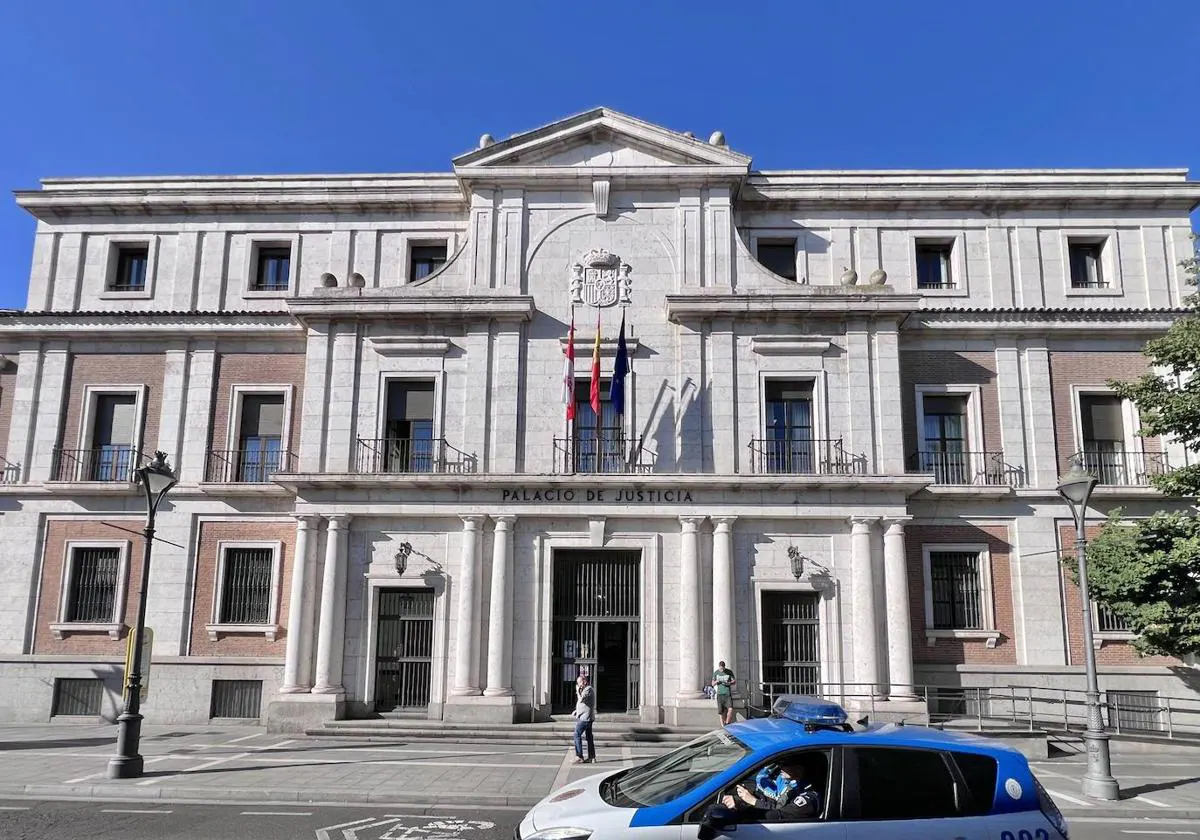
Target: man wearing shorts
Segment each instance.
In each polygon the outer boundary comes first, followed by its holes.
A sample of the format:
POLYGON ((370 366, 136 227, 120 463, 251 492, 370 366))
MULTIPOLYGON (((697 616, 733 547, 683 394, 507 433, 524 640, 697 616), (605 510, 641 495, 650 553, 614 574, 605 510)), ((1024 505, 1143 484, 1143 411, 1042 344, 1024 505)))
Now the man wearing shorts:
POLYGON ((715 690, 718 712, 722 725, 727 725, 734 722, 734 712, 732 702, 732 688, 736 683, 734 673, 727 668, 725 661, 719 661, 717 669, 713 672, 711 684, 715 690))

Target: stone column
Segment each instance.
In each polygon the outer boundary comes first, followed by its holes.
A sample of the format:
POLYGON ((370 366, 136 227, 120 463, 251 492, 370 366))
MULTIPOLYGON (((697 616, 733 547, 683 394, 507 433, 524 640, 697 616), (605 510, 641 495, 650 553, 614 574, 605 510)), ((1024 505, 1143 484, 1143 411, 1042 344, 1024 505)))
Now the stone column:
POLYGON ((895 519, 887 521, 883 539, 884 568, 888 641, 889 695, 891 699, 902 700, 916 699, 913 687, 913 671, 912 638, 906 549, 904 535, 904 519, 895 519))
POLYGON ((681 516, 680 590, 679 659, 679 682, 677 693, 679 699, 702 699, 700 658, 702 631, 700 607, 701 601, 701 582, 698 527, 705 517, 693 516, 681 516))
POLYGON ((489 619, 486 696, 513 696, 511 684, 512 592, 512 525, 517 517, 511 516, 495 516, 489 619))
POLYGON ((342 683, 342 663, 343 659, 347 544, 349 516, 343 515, 328 516, 328 525, 324 572, 322 581, 320 622, 318 632, 315 684, 312 689, 313 694, 344 694, 342 683))
POLYGON ((874 520, 869 518, 853 518, 852 522, 851 541, 851 588, 853 631, 854 684, 850 694, 879 696, 879 657, 875 602, 875 572, 872 560, 871 529, 874 520))
POLYGON ((310 690, 309 673, 305 666, 306 653, 305 636, 311 632, 310 625, 305 622, 305 602, 312 570, 315 542, 312 537, 317 516, 298 516, 297 532, 294 552, 286 636, 286 650, 284 676, 281 693, 306 693, 310 690))
POLYGON ((715 517, 713 537, 713 566, 712 589, 713 614, 712 621, 712 662, 725 661, 728 668, 737 673, 735 658, 736 645, 734 597, 734 559, 732 525, 736 517, 715 517))
POLYGON ((481 523, 485 517, 477 515, 461 516, 463 527, 460 569, 455 584, 457 591, 457 608, 454 686, 451 691, 452 696, 480 695, 477 676, 476 594, 480 547, 479 532, 481 523))

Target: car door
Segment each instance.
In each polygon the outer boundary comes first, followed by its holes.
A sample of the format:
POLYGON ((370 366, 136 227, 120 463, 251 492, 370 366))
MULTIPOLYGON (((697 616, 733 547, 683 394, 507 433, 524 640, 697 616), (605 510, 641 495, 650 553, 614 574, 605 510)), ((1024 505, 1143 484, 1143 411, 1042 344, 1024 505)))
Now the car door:
POLYGON ((880 836, 892 840, 987 840, 988 834, 983 818, 966 814, 962 804, 966 796, 945 753, 935 749, 865 746, 844 748, 843 755, 845 781, 842 799, 843 815, 846 819, 846 840, 877 840, 880 836))
MULTIPOLYGON (((821 796, 822 813, 820 819, 789 822, 765 822, 739 821, 735 828, 717 833, 717 837, 733 840, 781 840, 785 838, 799 838, 803 840, 845 840, 845 826, 838 820, 841 768, 837 750, 833 748, 789 750, 757 764, 739 778, 738 783, 753 791, 758 771, 771 764, 817 768, 808 772, 808 780, 821 796)), ((702 816, 706 809, 718 800, 714 795, 685 814, 682 838, 686 840, 697 836, 702 816)))

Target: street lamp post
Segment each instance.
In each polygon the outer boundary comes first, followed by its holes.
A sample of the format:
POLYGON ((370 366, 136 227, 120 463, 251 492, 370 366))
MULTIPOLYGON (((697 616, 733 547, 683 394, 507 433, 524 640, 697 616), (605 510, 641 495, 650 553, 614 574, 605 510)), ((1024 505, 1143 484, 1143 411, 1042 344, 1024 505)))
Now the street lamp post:
POLYGON ((141 646, 144 629, 152 545, 155 531, 155 517, 159 506, 169 490, 178 482, 166 461, 166 454, 158 450, 152 463, 135 471, 136 480, 145 493, 147 505, 147 519, 143 533, 144 545, 136 623, 130 641, 132 652, 126 680, 123 712, 118 718, 117 753, 109 760, 107 776, 111 779, 137 778, 142 775, 144 762, 139 750, 141 724, 143 719, 140 713, 141 669, 141 646))
POLYGON ((1082 781, 1082 792, 1099 799, 1114 800, 1119 799, 1119 785, 1111 773, 1109 738, 1103 723, 1093 641, 1092 611, 1086 565, 1086 539, 1085 522, 1088 500, 1099 481, 1075 459, 1068 473, 1060 477, 1057 491, 1068 503, 1076 525, 1076 539, 1075 543, 1083 621, 1083 642, 1087 685, 1085 699, 1087 726, 1083 735, 1087 754, 1087 768, 1082 781))

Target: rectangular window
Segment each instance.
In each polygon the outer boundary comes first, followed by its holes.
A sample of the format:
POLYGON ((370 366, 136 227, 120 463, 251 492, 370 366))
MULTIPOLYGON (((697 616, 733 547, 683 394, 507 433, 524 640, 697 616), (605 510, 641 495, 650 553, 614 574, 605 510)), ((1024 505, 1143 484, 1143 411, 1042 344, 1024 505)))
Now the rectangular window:
POLYGON ((954 287, 951 272, 951 260, 953 243, 949 241, 933 241, 917 240, 916 248, 917 289, 948 289, 954 287))
POLYGON ((109 291, 120 292, 143 291, 146 286, 146 278, 149 252, 147 247, 131 246, 120 246, 117 251, 117 255, 115 273, 109 287, 109 291))
POLYGON ((937 395, 923 394, 921 398, 923 425, 923 448, 918 454, 918 471, 933 472, 937 484, 971 484, 973 478, 971 466, 967 428, 968 412, 968 395, 937 395))
POLYGON ((55 678, 54 683, 51 716, 82 716, 97 717, 101 715, 104 695, 104 685, 102 680, 89 678, 55 678))
POLYGON ((254 281, 250 289, 254 291, 288 291, 290 283, 290 261, 291 249, 286 246, 258 246, 257 251, 254 281))
POLYGON ((787 380, 770 380, 765 383, 766 448, 765 452, 767 473, 809 474, 817 472, 815 446, 813 402, 814 382, 810 380, 791 381, 787 380))
POLYGON ((131 480, 134 464, 134 438, 136 430, 136 417, 137 399, 135 394, 98 394, 95 399, 93 422, 91 432, 89 481, 124 481, 131 480))
POLYGON ((1093 609, 1096 619, 1096 628, 1099 632, 1128 633, 1130 629, 1126 621, 1102 604, 1092 602, 1093 609))
POLYGON ((245 719, 258 719, 261 715, 262 680, 213 680, 211 698, 210 717, 216 719, 228 718, 245 719))
POLYGON ((1068 254, 1071 288, 1076 289, 1098 289, 1107 287, 1103 273, 1102 263, 1103 241, 1069 239, 1068 244, 1068 254))
POLYGON ((274 551, 269 548, 230 548, 225 550, 223 561, 218 624, 254 625, 270 624, 274 559, 274 551))
POLYGON ((267 482, 276 471, 281 469, 282 445, 284 426, 285 398, 283 394, 243 394, 241 398, 237 447, 237 482, 267 482))
POLYGON ((115 547, 92 548, 78 547, 71 550, 68 593, 65 605, 64 621, 70 623, 113 624, 120 620, 115 614, 120 576, 120 550, 115 547))
POLYGON ((1121 398, 1111 394, 1082 394, 1079 398, 1083 466, 1095 474, 1101 484, 1127 484, 1132 482, 1131 464, 1125 447, 1125 426, 1123 418, 1123 402, 1121 398))
POLYGON ((857 767, 859 802, 858 820, 922 820, 959 816, 954 779, 941 752, 932 750, 860 747, 851 749, 851 765, 857 767))
POLYGON ((964 779, 971 802, 965 803, 964 812, 970 815, 981 816, 991 814, 996 793, 998 770, 998 762, 994 757, 981 754, 954 751, 951 755, 964 779))
POLYGON ((409 276, 410 282, 418 281, 430 275, 439 269, 447 260, 447 245, 443 243, 436 245, 424 245, 412 246, 410 256, 409 276))
POLYGON ((793 281, 797 279, 796 262, 796 238, 787 239, 761 239, 757 241, 757 259, 767 269, 777 275, 793 281))
POLYGON ((937 630, 985 630, 983 618, 983 594, 981 582, 980 559, 977 552, 950 552, 934 551, 929 554, 930 581, 933 613, 931 627, 937 630))
POLYGON ((611 473, 624 471, 625 462, 625 438, 621 415, 617 414, 610 400, 610 382, 602 379, 599 384, 600 413, 598 418, 592 408, 590 398, 591 384, 589 380, 576 380, 575 391, 576 409, 573 440, 574 468, 575 472, 611 473))
POLYGON ((434 468, 435 449, 434 436, 435 385, 434 381, 392 380, 386 384, 386 412, 383 447, 385 472, 432 472, 434 468))

